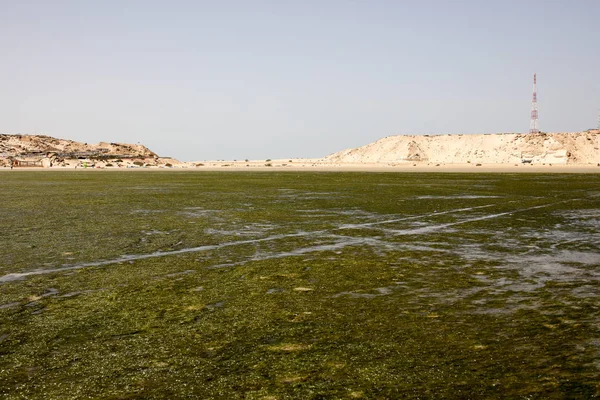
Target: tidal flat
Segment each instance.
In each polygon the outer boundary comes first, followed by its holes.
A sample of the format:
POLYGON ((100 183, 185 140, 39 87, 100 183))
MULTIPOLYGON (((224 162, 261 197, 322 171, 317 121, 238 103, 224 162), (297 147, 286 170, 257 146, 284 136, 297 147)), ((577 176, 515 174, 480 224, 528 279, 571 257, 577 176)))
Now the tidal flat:
POLYGON ((600 174, 507 174, 312 172, 238 172, 0 171, 0 397, 8 399, 323 399, 463 398, 586 399, 600 397, 600 174))

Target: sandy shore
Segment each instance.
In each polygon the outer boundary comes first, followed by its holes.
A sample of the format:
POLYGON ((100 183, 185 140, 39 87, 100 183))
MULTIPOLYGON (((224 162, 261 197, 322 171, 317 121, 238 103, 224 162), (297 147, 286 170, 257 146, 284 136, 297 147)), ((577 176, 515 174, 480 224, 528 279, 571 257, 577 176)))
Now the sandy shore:
POLYGON ((142 168, 81 168, 63 167, 41 168, 0 168, 0 171, 18 172, 23 171, 37 171, 41 172, 56 171, 74 171, 83 172, 106 171, 134 172, 151 171, 177 171, 198 172, 207 171, 238 172, 242 171, 263 172, 285 171, 294 172, 388 172, 443 173, 588 173, 600 173, 600 166, 594 165, 568 165, 494 164, 476 166, 471 164, 442 164, 438 165, 430 164, 398 164, 394 165, 386 164, 333 164, 313 162, 295 163, 284 163, 276 161, 267 162, 263 161, 254 161, 246 163, 219 161, 209 161, 200 166, 195 165, 199 163, 187 163, 169 168, 146 167, 142 168))

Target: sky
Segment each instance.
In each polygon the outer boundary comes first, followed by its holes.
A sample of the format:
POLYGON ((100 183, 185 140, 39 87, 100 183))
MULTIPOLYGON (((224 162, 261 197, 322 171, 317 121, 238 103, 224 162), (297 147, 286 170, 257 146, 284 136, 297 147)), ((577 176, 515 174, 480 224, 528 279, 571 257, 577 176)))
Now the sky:
POLYGON ((142 143, 160 155, 174 157, 182 161, 318 157, 397 134, 422 134, 528 132, 529 126, 533 72, 538 74, 539 129, 548 132, 579 131, 595 127, 600 106, 600 0, 279 0, 143 1, 113 0, 0 0, 0 133, 42 134, 89 143, 106 142, 142 143))

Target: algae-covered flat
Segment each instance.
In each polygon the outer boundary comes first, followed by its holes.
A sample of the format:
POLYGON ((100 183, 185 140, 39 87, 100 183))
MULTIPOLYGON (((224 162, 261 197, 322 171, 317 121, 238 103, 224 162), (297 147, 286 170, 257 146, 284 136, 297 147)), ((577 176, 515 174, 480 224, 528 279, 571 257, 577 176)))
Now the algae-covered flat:
POLYGON ((80 172, 0 174, 3 200, 0 213, 0 394, 7 399, 92 398, 132 399, 237 398, 592 398, 600 393, 600 175, 480 174, 154 172, 140 173, 80 172))

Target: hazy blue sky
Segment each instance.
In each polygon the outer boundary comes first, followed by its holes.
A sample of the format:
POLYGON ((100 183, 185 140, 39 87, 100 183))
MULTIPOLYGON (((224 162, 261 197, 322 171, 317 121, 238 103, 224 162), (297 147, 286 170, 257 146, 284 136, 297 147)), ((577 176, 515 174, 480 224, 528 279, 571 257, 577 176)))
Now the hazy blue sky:
POLYGON ((392 134, 523 132, 528 131, 533 72, 537 72, 541 131, 576 131, 595 127, 600 99, 600 0, 457 0, 385 1, 381 0, 211 1, 120 1, 0 0, 0 133, 39 133, 86 142, 110 141, 141 142, 160 154, 185 160, 302 157, 319 157, 345 148, 358 146, 392 134))

